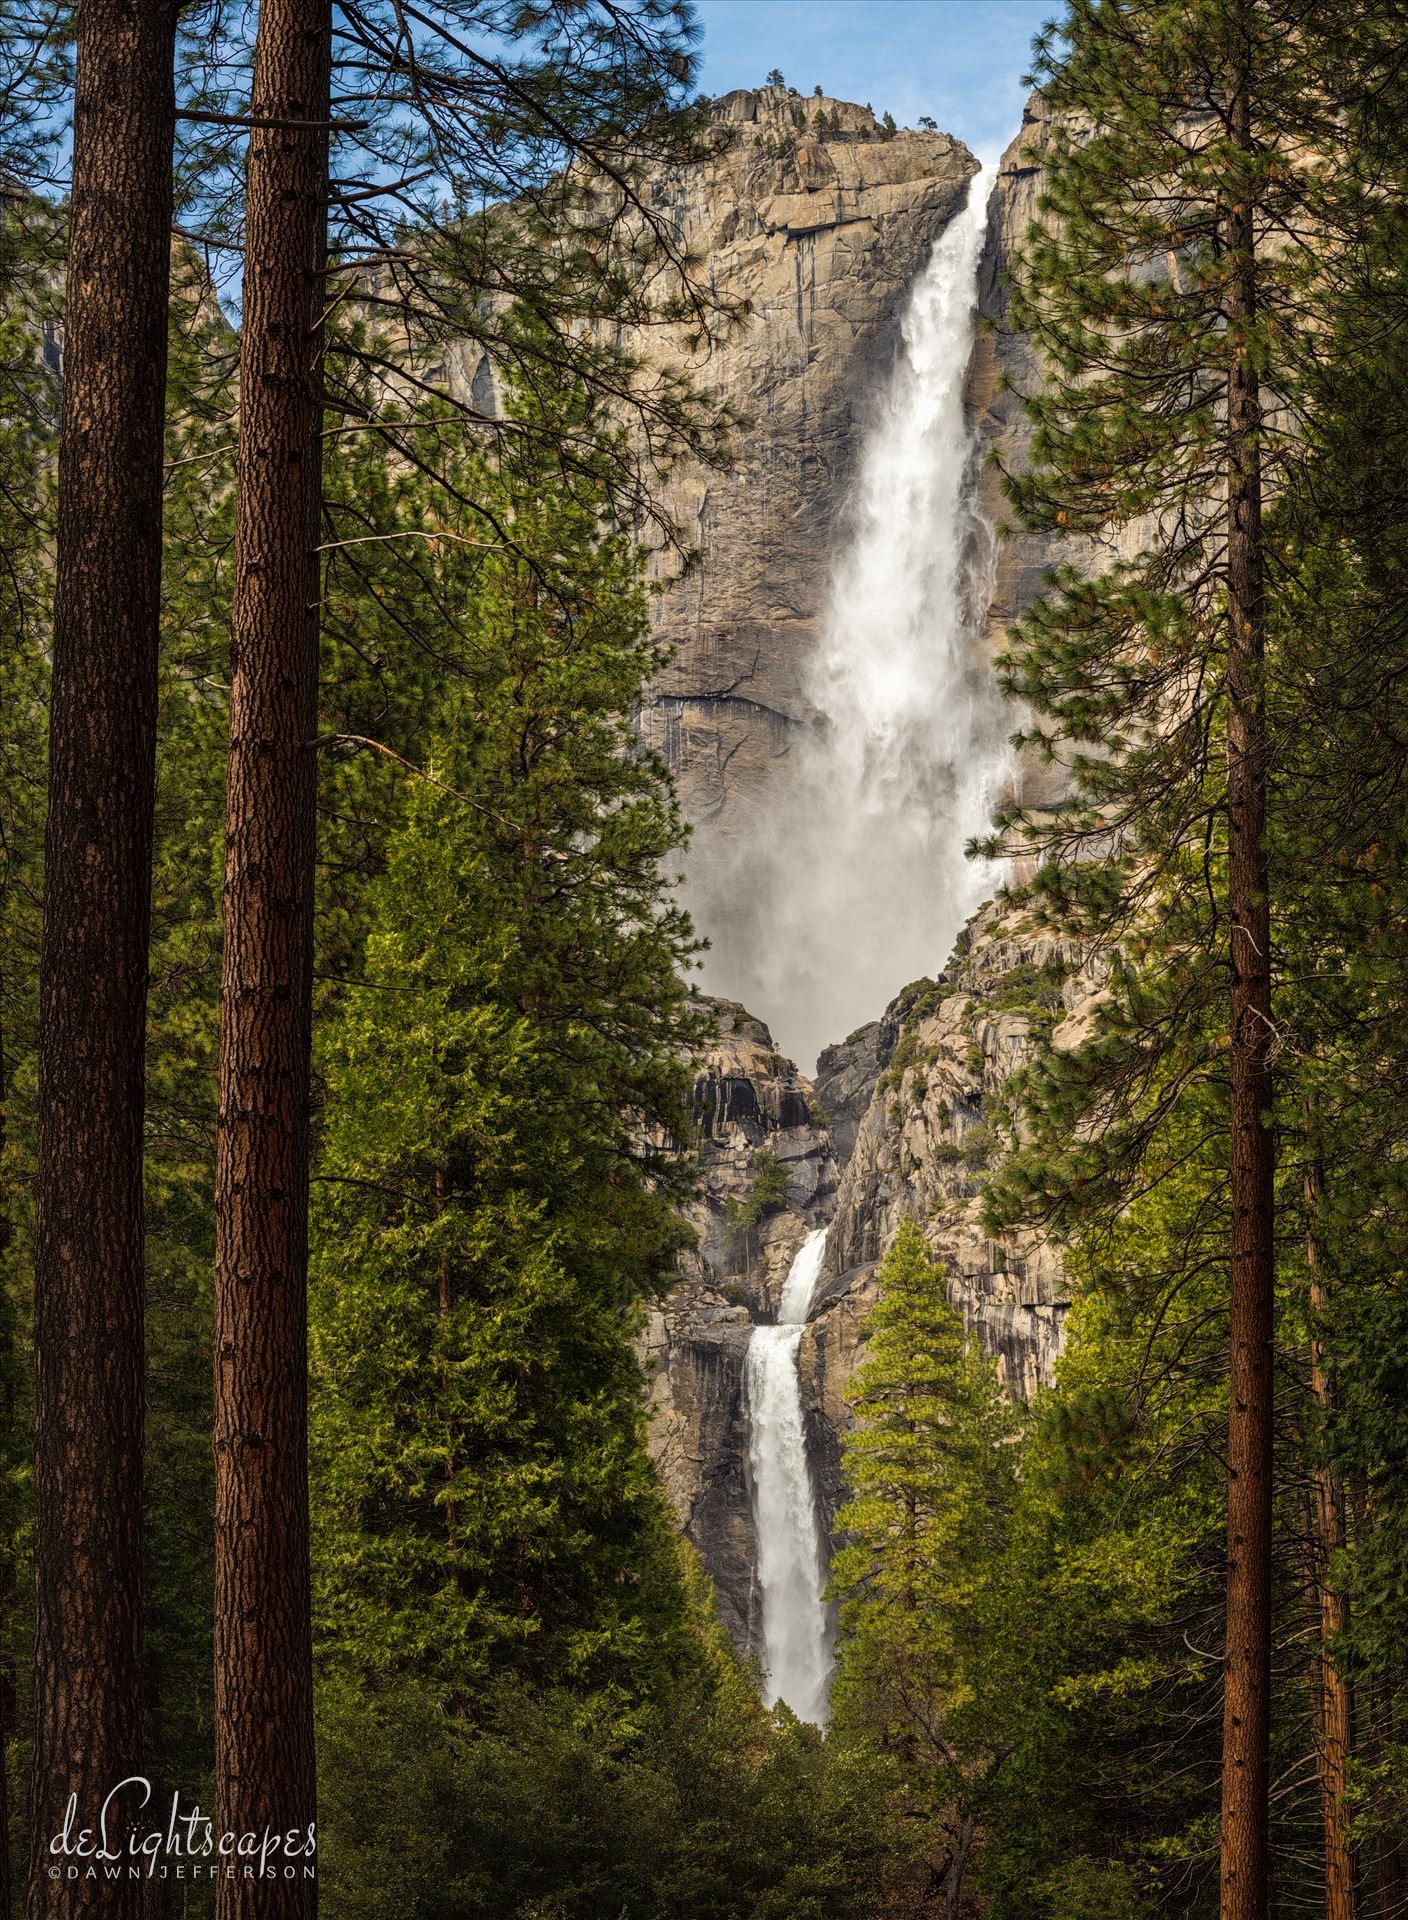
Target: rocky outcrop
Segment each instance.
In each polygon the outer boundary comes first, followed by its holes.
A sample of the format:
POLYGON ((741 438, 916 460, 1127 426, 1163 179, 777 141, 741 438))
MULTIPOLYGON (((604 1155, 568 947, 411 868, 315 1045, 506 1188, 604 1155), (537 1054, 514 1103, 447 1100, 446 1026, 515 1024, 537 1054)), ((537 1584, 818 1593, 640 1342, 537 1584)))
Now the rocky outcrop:
MULTIPOLYGON (((829 1249, 838 1287, 864 1288, 906 1216, 916 1219, 947 1273, 949 1295, 998 1362, 1009 1389, 1023 1399, 1051 1378, 1069 1293, 1059 1259, 1051 1247, 1030 1238, 993 1241, 981 1223, 981 1185, 996 1147, 994 1124, 1004 1085, 1029 1057, 1038 1028, 1065 1046, 1083 1033, 1102 980, 1099 971, 1067 942, 1003 929, 990 908, 965 930, 944 973, 911 999, 901 1032, 861 1126, 838 1193, 829 1249)), ((847 1372, 852 1359, 842 1352, 837 1363, 847 1372)))
POLYGON ((861 1122, 868 1111, 878 1080, 888 1066, 903 1029, 904 1021, 917 998, 932 985, 928 980, 911 984, 892 1002, 881 1018, 867 1023, 841 1043, 821 1050, 814 1080, 817 1099, 828 1120, 838 1157, 843 1164, 850 1159, 861 1122))
POLYGON ((775 1049, 767 1028, 734 1003, 719 1001, 720 1037, 694 1087, 694 1102, 700 1154, 701 1194, 690 1215, 698 1242, 684 1260, 682 1278, 664 1307, 650 1314, 644 1341, 651 1449, 682 1530, 694 1544, 715 1584, 721 1618, 741 1650, 755 1650, 759 1625, 743 1368, 752 1326, 774 1319, 788 1267, 809 1230, 831 1218, 840 1174, 828 1129, 818 1120, 813 1087, 775 1049))
POLYGON ((720 1003, 724 1033, 695 1089, 704 1188, 693 1217, 699 1240, 667 1305, 651 1317, 646 1343, 652 1449, 681 1524, 714 1580, 722 1618, 743 1651, 758 1651, 760 1597, 756 1590, 744 1360, 753 1325, 773 1319, 785 1274, 807 1231, 829 1223, 827 1258, 798 1354, 802 1398, 820 1517, 829 1534, 843 1497, 840 1454, 849 1419, 844 1392, 862 1351, 865 1315, 877 1296, 877 1268, 906 1217, 916 1219, 946 1272, 948 1293, 1020 1399, 1051 1380, 1069 1296, 1060 1260, 1051 1248, 1029 1237, 994 1241, 981 1224, 982 1184, 991 1163, 1004 1085, 1028 1058, 1038 1032, 1068 1046, 1085 1034, 1104 976, 1077 948, 1044 935, 1004 928, 990 908, 966 928, 940 976, 912 984, 881 1017, 824 1055, 815 1087, 776 1053, 766 1027, 732 1003, 720 1003), (848 1157, 837 1154, 837 1137, 854 1139, 848 1157))
MULTIPOLYGON (((1031 340, 1007 327, 1008 279, 1015 247, 1037 213, 1042 157, 1050 137, 1050 123, 1041 94, 1033 94, 1026 104, 1022 126, 1002 156, 989 206, 987 234, 978 272, 979 327, 969 374, 966 400, 985 454, 977 481, 979 509, 992 527, 1000 528, 988 620, 989 640, 994 652, 1000 648, 1007 626, 1039 592, 1043 575, 1059 557, 1049 537, 1013 528, 1001 487, 1002 472, 1020 472, 1029 460, 1031 430, 1020 396, 1038 389, 1040 374, 1031 340)), ((1030 789, 1036 770, 1027 768, 1026 788, 1030 789)))
POLYGON ((962 144, 938 132, 886 131, 862 106, 772 87, 724 96, 713 109, 735 134, 727 150, 703 166, 659 181, 653 190, 721 293, 746 307, 746 318, 692 371, 744 417, 734 471, 723 475, 688 469, 672 482, 666 501, 699 557, 693 572, 667 589, 658 606, 656 630, 676 650, 641 719, 642 732, 672 766, 697 837, 691 867, 698 883, 726 902, 728 841, 754 826, 798 724, 808 718, 804 671, 816 645, 834 537, 869 406, 893 355, 903 297, 940 232, 958 209, 977 163, 962 144))
MULTIPOLYGON (((786 1268, 809 1227, 829 1221, 827 1260, 799 1353, 801 1386, 819 1508, 829 1531, 843 1496, 839 1461, 849 1417, 845 1403, 881 1261, 906 1215, 917 1219, 947 1274, 948 1292, 1020 1398, 1051 1379, 1069 1295, 1058 1255, 1032 1238, 994 1242, 980 1213, 1003 1085, 1028 1057, 1038 1029, 1067 1044, 1083 1033, 1102 979, 1074 947, 1002 925, 990 908, 966 928, 941 975, 909 986, 884 1012, 820 1055, 813 1087, 774 1052, 766 1028, 730 1006, 724 1039, 697 1091, 707 1192, 695 1216, 701 1239, 680 1286, 650 1329, 652 1443, 681 1522, 713 1575, 723 1618, 742 1649, 758 1650, 742 1363, 753 1324, 772 1316, 786 1268), (761 1179, 783 1168, 781 1202, 744 1231, 738 1226, 761 1179)), ((704 178, 678 183, 680 216, 723 286, 752 302, 749 323, 718 361, 717 384, 752 420, 737 477, 681 480, 673 503, 700 546, 701 568, 663 597, 658 625, 678 650, 642 726, 673 766, 719 883, 701 890, 716 917, 728 913, 728 842, 764 809, 805 706, 804 667, 816 636, 830 544, 870 393, 887 366, 905 290, 962 195, 974 165, 964 149, 936 134, 881 139, 861 110, 766 90, 717 103, 743 136, 704 178)), ((1021 468, 1030 440, 1018 395, 1039 377, 1029 342, 1001 329, 981 333, 968 378, 968 406, 991 463, 979 481, 979 506, 998 537, 989 627, 994 648, 1058 559, 1080 558, 1072 545, 1007 529, 997 467, 1021 468)), ((1035 97, 998 173, 980 273, 980 311, 1000 323, 1011 251, 1035 212, 1049 125, 1035 97)), ((1023 769, 1023 797, 1038 807, 1060 796, 1061 770, 1023 769)))

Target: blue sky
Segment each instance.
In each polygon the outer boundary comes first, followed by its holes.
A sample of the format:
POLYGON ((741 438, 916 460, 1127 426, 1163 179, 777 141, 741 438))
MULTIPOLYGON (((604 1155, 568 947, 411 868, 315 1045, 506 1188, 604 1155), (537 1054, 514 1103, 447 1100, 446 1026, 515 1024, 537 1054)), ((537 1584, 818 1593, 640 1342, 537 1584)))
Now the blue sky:
POLYGON ((811 93, 817 83, 830 95, 891 111, 899 124, 913 126, 924 112, 983 156, 995 156, 1019 128, 1031 37, 1044 21, 1063 10, 1055 0, 695 0, 703 31, 701 88, 709 94, 760 84, 775 65, 800 92, 811 93))

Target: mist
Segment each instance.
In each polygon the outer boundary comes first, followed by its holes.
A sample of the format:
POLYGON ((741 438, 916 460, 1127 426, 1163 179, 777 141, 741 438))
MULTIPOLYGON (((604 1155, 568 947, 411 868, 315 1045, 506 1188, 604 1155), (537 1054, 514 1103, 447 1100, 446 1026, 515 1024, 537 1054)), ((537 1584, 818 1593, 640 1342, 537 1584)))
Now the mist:
POLYGON ((896 361, 867 431, 855 479, 840 523, 822 634, 804 689, 815 709, 744 837, 702 861, 690 877, 686 896, 712 947, 703 971, 707 990, 738 1000, 768 1022, 779 1047, 810 1073, 819 1051, 880 1014, 905 983, 941 969, 959 929, 994 888, 991 868, 964 857, 965 842, 983 830, 1012 770, 1005 717, 983 641, 996 544, 972 502, 978 450, 965 418, 964 387, 976 326, 977 274, 993 172, 985 167, 909 292, 896 361))

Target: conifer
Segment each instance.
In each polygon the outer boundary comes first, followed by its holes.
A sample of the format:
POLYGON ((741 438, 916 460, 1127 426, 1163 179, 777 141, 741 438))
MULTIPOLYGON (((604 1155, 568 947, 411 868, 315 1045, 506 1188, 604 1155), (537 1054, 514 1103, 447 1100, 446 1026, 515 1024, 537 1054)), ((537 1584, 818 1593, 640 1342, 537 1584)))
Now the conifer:
POLYGON ((856 1424, 844 1443, 843 1474, 848 1496, 834 1524, 842 1543, 832 1563, 832 1592, 840 1601, 836 1723, 899 1755, 922 1807, 947 1826, 946 1913, 957 1916, 987 1778, 998 1763, 1002 1734, 986 1713, 974 1711, 986 1602, 1001 1561, 1005 1528, 1013 1497, 1018 1417, 999 1384, 995 1367, 948 1300, 943 1270, 932 1260, 916 1222, 906 1219, 877 1273, 878 1298, 864 1321, 865 1352, 846 1393, 856 1424))

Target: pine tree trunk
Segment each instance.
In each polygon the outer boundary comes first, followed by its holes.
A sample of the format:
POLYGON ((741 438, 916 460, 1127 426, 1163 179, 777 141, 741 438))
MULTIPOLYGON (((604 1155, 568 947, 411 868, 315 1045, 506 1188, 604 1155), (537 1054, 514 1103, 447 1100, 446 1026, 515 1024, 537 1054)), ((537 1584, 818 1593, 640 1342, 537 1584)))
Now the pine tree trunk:
POLYGON ((140 1767, 142 1722, 140 1656, 144 1262, 142 1192, 145 1016, 152 862, 166 351, 171 238, 176 6, 169 0, 79 0, 61 434, 40 1018, 35 1240, 35 1728, 28 1911, 31 1916, 136 1915, 141 1884, 50 1880, 49 1840, 61 1830, 69 1795, 94 1822, 105 1794, 140 1767))
MULTIPOLYGON (((252 114, 285 124, 252 132, 247 170, 239 447, 216 1180, 215 1365, 215 1684, 217 1805, 224 1831, 303 1830, 315 1819, 307 1475, 306 1301, 317 655, 317 531, 320 497, 320 323, 325 249, 331 29, 330 0, 264 0, 259 13, 252 114)), ((218 1881, 220 1920, 313 1914, 317 1890, 300 1857, 294 1878, 218 1881)))
MULTIPOLYGON (((1352 1702, 1348 1681, 1333 1645, 1348 1629, 1348 1603, 1331 1583, 1330 1568, 1346 1543, 1344 1495, 1327 1466, 1320 1464, 1314 1476, 1316 1593, 1318 1599, 1320 1644, 1317 1659, 1321 1711, 1319 1764, 1322 1808, 1325 1920, 1355 1920, 1355 1886, 1348 1803, 1349 1769, 1352 1750, 1352 1702)), ((1319 1163, 1313 1159, 1304 1183, 1309 1219, 1306 1244, 1312 1314, 1317 1328, 1328 1306, 1316 1221, 1324 1178, 1319 1163)), ((1325 1414, 1331 1410, 1331 1389, 1318 1332, 1311 1336, 1311 1389, 1325 1414)))
MULTIPOLYGON (((1230 1379, 1226 1627, 1221 1825, 1221 1920, 1267 1920, 1269 1909, 1269 1763, 1273 1462, 1274 1174, 1272 1133, 1270 923, 1265 846, 1266 721, 1262 681, 1264 622, 1259 381, 1250 353, 1233 351, 1227 379, 1228 516, 1227 547, 1229 664, 1228 775, 1231 1129, 1230 1379)), ((1226 215, 1224 230, 1230 260, 1227 308, 1230 329, 1256 322, 1257 276, 1251 189, 1226 215)), ((1246 152, 1252 148, 1250 72, 1243 69, 1230 104, 1230 138, 1246 152)))

